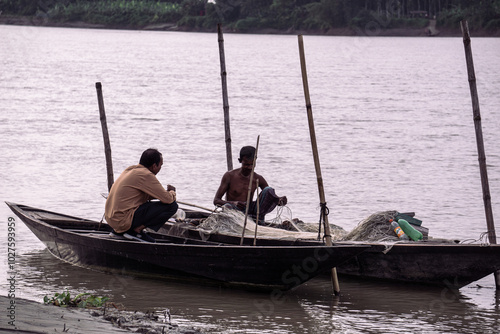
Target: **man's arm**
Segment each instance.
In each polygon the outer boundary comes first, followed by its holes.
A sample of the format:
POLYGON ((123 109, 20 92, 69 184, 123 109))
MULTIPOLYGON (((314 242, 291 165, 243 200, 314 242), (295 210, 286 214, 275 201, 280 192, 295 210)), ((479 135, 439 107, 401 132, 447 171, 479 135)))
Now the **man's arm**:
POLYGON ((213 204, 217 206, 221 206, 227 203, 229 203, 221 198, 226 194, 226 193, 229 189, 230 181, 230 176, 228 172, 226 172, 223 176, 219 187, 215 195, 213 202, 213 204))
POLYGON ((146 179, 142 187, 143 187, 142 191, 143 191, 147 194, 153 198, 158 199, 163 203, 170 204, 176 201, 176 188, 170 185, 167 185, 167 189, 164 188, 156 177, 156 176, 151 173, 150 175, 148 174, 146 179))
POLYGON ((258 179, 259 183, 259 187, 263 190, 265 188, 269 186, 267 182, 264 178, 264 177, 260 175, 255 173, 254 177, 254 181, 256 179, 258 179))

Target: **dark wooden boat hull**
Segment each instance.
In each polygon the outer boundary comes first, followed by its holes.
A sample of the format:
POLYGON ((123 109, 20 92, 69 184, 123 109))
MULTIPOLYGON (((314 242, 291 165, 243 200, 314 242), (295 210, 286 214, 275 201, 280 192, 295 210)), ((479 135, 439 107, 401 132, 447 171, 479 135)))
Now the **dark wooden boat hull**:
POLYGON ((6 203, 12 210, 46 246, 53 255, 63 260, 76 265, 106 271, 152 275, 236 286, 259 289, 274 289, 287 290, 297 286, 364 251, 371 246, 356 245, 326 246, 321 245, 297 247, 289 246, 245 246, 222 244, 155 234, 158 243, 144 243, 109 237, 110 226, 92 221, 11 203, 6 203))
MULTIPOLYGON (((370 249, 338 265, 336 269, 339 274, 364 278, 409 283, 414 283, 458 289, 487 276, 500 269, 500 245, 466 244, 458 244, 451 242, 435 241, 429 240, 416 242, 396 243, 391 246, 380 243, 363 243, 357 242, 353 244, 372 245, 370 249)), ((313 240, 287 240, 263 238, 256 241, 258 245, 284 245, 307 246, 324 243, 313 240)), ((182 229, 177 225, 169 223, 162 229, 165 234, 175 233, 193 238, 200 237, 200 231, 186 227, 182 229)), ((205 240, 231 244, 240 243, 240 238, 231 235, 219 234, 203 235, 205 240)), ((253 238, 245 238, 245 244, 253 243, 253 238)))
POLYGON ((387 253, 369 250, 341 264, 337 269, 340 274, 359 277, 422 284, 458 289, 487 276, 500 269, 500 245, 461 244, 424 242, 394 244, 387 253))

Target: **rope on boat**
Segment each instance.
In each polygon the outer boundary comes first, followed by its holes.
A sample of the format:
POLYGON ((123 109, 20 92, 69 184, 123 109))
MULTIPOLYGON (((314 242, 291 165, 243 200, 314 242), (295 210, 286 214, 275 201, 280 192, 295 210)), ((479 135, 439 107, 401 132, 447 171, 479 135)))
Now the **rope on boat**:
POLYGON ((477 244, 478 240, 479 241, 481 246, 489 246, 490 244, 489 239, 488 241, 489 233, 488 231, 481 233, 478 239, 465 239, 460 241, 459 243, 462 244, 477 244))
MULTIPOLYGON (((320 216, 319 221, 318 234, 317 239, 320 240, 321 238, 321 229, 322 225, 326 220, 325 218, 328 214, 329 216, 329 209, 327 206, 326 202, 324 203, 320 203, 320 216)), ((323 237, 323 240, 327 237, 326 233, 323 237)), ((330 237, 332 236, 327 236, 330 237)))

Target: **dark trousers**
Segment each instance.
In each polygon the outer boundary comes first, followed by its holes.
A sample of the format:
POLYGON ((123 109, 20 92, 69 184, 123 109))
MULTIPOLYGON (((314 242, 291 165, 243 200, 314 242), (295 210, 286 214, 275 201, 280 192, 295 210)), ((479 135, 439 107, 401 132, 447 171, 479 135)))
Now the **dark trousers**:
POLYGON ((274 210, 277 205, 279 201, 279 197, 275 193, 274 188, 269 187, 265 187, 259 195, 258 202, 259 200, 259 216, 257 221, 257 201, 253 201, 250 205, 249 209, 249 213, 254 220, 259 224, 264 224, 265 215, 269 213, 274 210))
POLYGON ((132 223, 131 229, 135 228, 139 226, 143 225, 157 232, 165 223, 165 222, 175 214, 178 208, 178 204, 175 202, 168 204, 160 202, 154 201, 156 202, 147 202, 143 204, 135 211, 132 223))

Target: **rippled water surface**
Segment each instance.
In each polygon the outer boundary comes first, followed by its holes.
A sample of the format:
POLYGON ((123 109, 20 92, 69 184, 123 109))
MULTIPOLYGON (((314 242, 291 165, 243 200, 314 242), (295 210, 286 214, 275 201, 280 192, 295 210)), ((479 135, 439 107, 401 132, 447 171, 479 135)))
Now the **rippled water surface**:
MULTIPOLYGON (((0 135, 2 145, 0 159, 0 199, 98 220, 103 216, 104 200, 99 193, 106 192, 106 171, 95 86, 95 82, 102 82, 116 178, 126 166, 136 163, 143 149, 153 146, 163 152, 166 164, 158 176, 161 182, 176 185, 179 200, 209 207, 226 165, 218 44, 216 34, 68 29, 0 26, 0 135)), ((486 230, 470 98, 462 39, 458 38, 327 37, 304 36, 310 91, 330 221, 351 231, 362 219, 379 210, 414 211, 434 236, 477 240, 486 230)), ((97 273, 68 265, 54 258, 18 219, 16 225, 18 296, 39 301, 46 295, 66 289, 108 294, 131 309, 170 310, 177 324, 193 324, 210 333, 394 333, 409 332, 432 333, 495 333, 500 327, 499 299, 491 276, 455 292, 341 279, 342 297, 333 299, 328 278, 318 278, 274 301, 269 295, 97 273)), ((225 47, 234 159, 242 145, 254 145, 260 134, 258 170, 279 193, 288 196, 290 211, 283 213, 313 223, 319 218, 319 200, 308 130, 296 36, 247 35, 225 34, 225 47)), ((500 39, 473 38, 472 42, 494 215, 500 208, 500 74, 500 39)), ((0 206, 1 236, 6 237, 6 221, 12 214, 5 205, 0 206)), ((6 256, 2 256, 0 289, 6 291, 6 256)), ((2 241, 1 253, 8 253, 2 241)))

